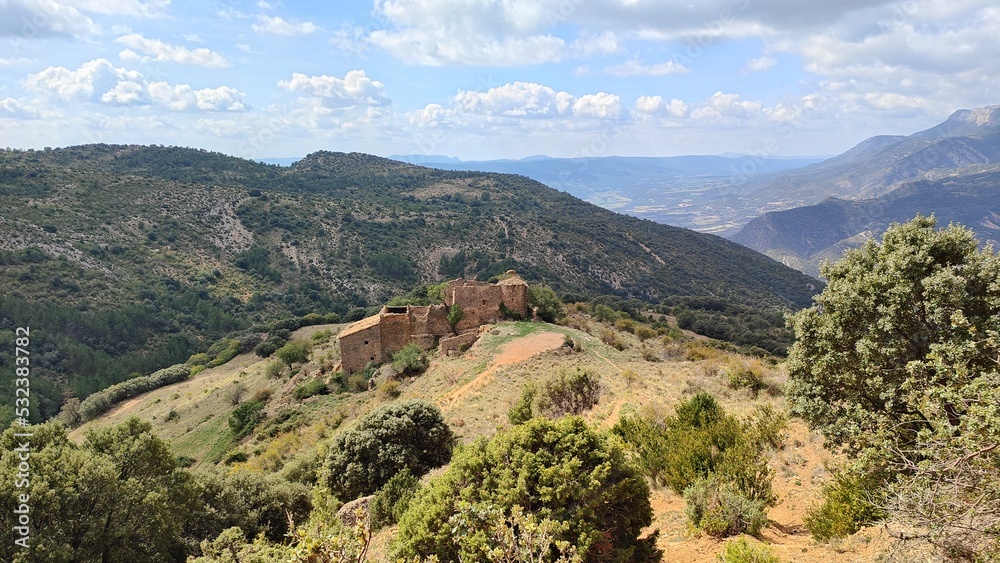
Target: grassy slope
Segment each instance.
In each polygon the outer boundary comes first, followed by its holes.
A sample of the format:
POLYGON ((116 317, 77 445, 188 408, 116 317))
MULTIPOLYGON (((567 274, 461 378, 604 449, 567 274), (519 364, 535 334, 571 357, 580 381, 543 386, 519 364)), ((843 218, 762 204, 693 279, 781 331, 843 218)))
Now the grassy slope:
MULTIPOLYGON (((784 409, 783 398, 763 393, 755 400, 745 391, 729 390, 717 366, 733 355, 701 346, 701 338, 680 345, 681 352, 694 347, 715 357, 703 360, 669 359, 667 345, 655 339, 646 342, 663 361, 644 360, 639 340, 631 334, 619 334, 629 345, 623 352, 610 347, 595 336, 605 326, 579 313, 568 323, 576 328, 535 323, 504 323, 491 327, 471 349, 460 357, 434 357, 426 374, 403 382, 399 399, 420 398, 436 402, 463 443, 507 427, 506 412, 519 395, 522 384, 540 379, 561 368, 584 367, 600 374, 606 391, 599 404, 585 416, 596 426, 608 428, 624 413, 637 411, 670 414, 676 404, 701 389, 716 395, 729 412, 745 415, 762 403, 784 409), (560 345, 567 335, 582 345, 582 352, 572 352, 560 345), (629 370, 637 375, 633 380, 622 375, 629 370)), ((72 433, 78 440, 88 428, 120 422, 132 414, 151 421, 159 433, 170 440, 176 453, 198 459, 195 470, 221 458, 231 448, 249 453, 249 461, 240 465, 255 471, 277 472, 293 458, 324 452, 330 438, 341 428, 390 399, 379 389, 356 394, 318 396, 300 403, 291 398, 292 391, 305 380, 325 372, 339 358, 334 337, 316 344, 310 360, 294 378, 287 373, 277 379, 268 379, 263 372, 268 362, 246 354, 225 365, 205 371, 189 381, 163 388, 128 401, 72 433), (226 420, 233 407, 226 399, 226 389, 237 381, 247 386, 250 394, 263 387, 273 390, 266 409, 271 416, 290 405, 307 415, 307 422, 295 430, 265 439, 252 437, 233 445, 226 420), (171 409, 177 413, 176 419, 165 421, 171 409)), ((810 433, 800 421, 791 422, 785 449, 771 453, 770 465, 775 471, 775 488, 780 497, 779 505, 770 511, 771 522, 762 536, 782 561, 870 561, 882 540, 876 531, 864 531, 851 540, 822 546, 810 540, 801 519, 827 473, 823 465, 833 457, 822 448, 821 439, 810 433)), ((725 542, 690 532, 681 497, 666 489, 653 489, 654 525, 661 530, 660 545, 667 561, 714 561, 725 542)), ((373 557, 383 555, 395 529, 380 532, 373 546, 373 557)), ((310 339, 311 334, 331 328, 334 334, 341 325, 301 328, 294 337, 310 339)), ((779 365, 768 374, 771 385, 780 389, 785 380, 779 365)))
MULTIPOLYGON (((379 304, 420 284, 463 275, 485 279, 514 267, 527 279, 585 298, 606 294, 657 302, 672 295, 722 298, 750 306, 780 320, 780 311, 808 305, 818 283, 757 253, 720 238, 615 214, 519 176, 430 170, 362 154, 317 153, 286 169, 213 153, 183 148, 92 145, 47 151, 0 151, 0 284, 0 316, 37 331, 35 374, 50 384, 33 388, 42 400, 32 412, 53 416, 69 389, 79 398, 137 373, 147 373, 183 360, 225 335, 293 315, 348 311, 379 304), (446 272, 440 271, 442 257, 450 261, 446 272)), ((0 326, 0 344, 9 343, 13 334, 0 326)))

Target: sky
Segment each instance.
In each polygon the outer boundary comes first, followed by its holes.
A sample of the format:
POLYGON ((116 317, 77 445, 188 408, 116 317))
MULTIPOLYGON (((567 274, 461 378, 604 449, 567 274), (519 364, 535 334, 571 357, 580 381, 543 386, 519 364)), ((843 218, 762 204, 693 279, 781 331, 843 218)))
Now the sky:
POLYGON ((0 0, 0 147, 40 149, 90 143, 155 144, 196 147, 248 158, 299 157, 318 150, 455 156, 466 160, 528 157, 662 156, 735 153, 769 156, 835 155, 874 134, 910 134, 941 122, 957 109, 1000 104, 1000 6, 993 0, 529 0, 335 0, 327 3, 284 0, 0 0))

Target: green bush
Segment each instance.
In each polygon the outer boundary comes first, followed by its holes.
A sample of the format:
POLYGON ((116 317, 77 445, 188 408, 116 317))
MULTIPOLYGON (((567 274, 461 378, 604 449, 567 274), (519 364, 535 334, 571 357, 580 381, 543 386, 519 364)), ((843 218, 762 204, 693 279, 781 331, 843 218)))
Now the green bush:
POLYGON ((602 393, 602 386, 598 375, 592 371, 579 368, 572 370, 561 370, 555 375, 543 382, 538 399, 540 410, 551 417, 558 417, 566 415, 578 415, 592 408, 597 404, 602 393))
POLYGON ((513 425, 517 425, 522 424, 533 418, 534 414, 533 409, 533 405, 537 392, 537 388, 532 382, 523 386, 520 398, 516 404, 509 409, 508 414, 508 421, 513 425))
POLYGON ((765 501, 749 498, 733 483, 715 475, 699 479, 684 491, 685 511, 692 525, 710 535, 717 537, 725 537, 745 533, 756 536, 767 522, 765 501))
POLYGON ((248 401, 235 408, 230 415, 228 423, 236 438, 241 438, 250 433, 259 421, 263 419, 264 415, 262 411, 264 404, 263 402, 248 401))
POLYGON ((371 522, 372 528, 376 530, 388 526, 396 524, 405 512, 410 502, 420 487, 419 479, 410 473, 409 469, 405 468, 395 475, 381 488, 374 494, 370 506, 371 522))
POLYGON ((696 481, 714 474, 735 485, 742 494, 770 506, 776 501, 772 488, 773 473, 768 466, 763 450, 766 437, 783 429, 783 420, 761 429, 760 414, 742 421, 725 413, 712 396, 702 392, 676 407, 676 415, 658 423, 646 417, 634 416, 622 417, 612 429, 638 454, 638 459, 646 475, 657 485, 664 485, 681 494, 696 481))
POLYGON ((485 561, 483 551, 489 549, 491 527, 476 524, 477 518, 465 518, 465 529, 456 539, 454 518, 469 514, 501 511, 505 515, 513 514, 520 506, 537 523, 551 520, 556 541, 570 542, 585 561, 659 561, 659 554, 655 548, 656 535, 640 540, 639 535, 652 520, 648 486, 640 473, 628 460, 618 440, 592 429, 580 417, 568 417, 555 421, 541 417, 502 432, 489 439, 482 438, 461 450, 444 473, 418 492, 401 520, 395 546, 397 556, 408 560, 435 556, 442 561, 485 561))
POLYGON ((420 374, 427 369, 429 363, 426 353, 420 346, 415 343, 411 342, 398 351, 392 354, 392 365, 394 369, 402 375, 407 375, 411 376, 420 374))
POLYGON ((295 389, 293 395, 295 399, 301 401, 305 399, 316 395, 327 394, 329 390, 325 382, 320 378, 314 378, 295 389))
POLYGON ((722 369, 722 374, 727 380, 728 387, 732 389, 748 389, 754 397, 765 387, 765 377, 766 369, 763 363, 759 359, 735 358, 730 358, 724 365, 722 369))
POLYGON ((718 556, 719 563, 779 563, 780 561, 771 551, 766 545, 751 542, 744 537, 726 543, 723 553, 718 556))
POLYGON ((563 302, 553 290, 547 286, 541 285, 531 285, 528 290, 528 301, 529 307, 534 308, 536 315, 545 322, 556 323, 565 315, 563 302))
POLYGON ((604 343, 620 351, 624 350, 629 346, 620 336, 618 332, 606 328, 601 330, 599 336, 604 343))
POLYGON ((412 400, 407 402, 384 405, 361 419, 355 428, 345 431, 335 439, 327 458, 328 486, 337 498, 349 500, 375 492, 403 469, 408 469, 415 476, 422 476, 432 469, 448 463, 457 440, 437 407, 424 401, 412 400))
POLYGON ((277 378, 282 372, 286 365, 282 360, 276 359, 268 364, 265 369, 265 375, 269 378, 277 378))
POLYGON ((116 403, 164 386, 186 380, 190 377, 191 371, 186 364, 178 364, 157 371, 147 376, 135 377, 113 385, 103 390, 90 395, 80 403, 76 409, 80 421, 85 422, 93 419, 107 411, 116 403))
POLYGON ((884 500, 885 494, 884 488, 874 476, 870 476, 848 467, 832 471, 833 482, 823 485, 821 496, 821 502, 808 507, 804 522, 812 537, 820 541, 825 541, 835 538, 841 538, 855 533, 862 527, 885 518, 886 514, 877 508, 876 503, 879 499, 884 500))
POLYGON ((275 354, 286 364, 291 365, 299 363, 303 363, 307 361, 309 356, 311 346, 309 342, 304 340, 298 340, 289 342, 276 351, 275 354))

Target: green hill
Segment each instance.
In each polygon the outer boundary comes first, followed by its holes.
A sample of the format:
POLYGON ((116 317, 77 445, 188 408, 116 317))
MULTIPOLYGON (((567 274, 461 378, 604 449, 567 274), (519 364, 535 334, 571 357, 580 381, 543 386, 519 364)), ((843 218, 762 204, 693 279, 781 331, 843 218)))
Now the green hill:
MULTIPOLYGON (((230 352, 249 350, 274 320, 311 313, 335 313, 345 320, 360 318, 368 309, 417 286, 461 275, 486 279, 513 267, 531 282, 544 283, 573 298, 604 296, 696 307, 707 298, 712 315, 731 309, 760 315, 762 331, 781 323, 780 311, 806 306, 819 283, 759 254, 721 238, 614 214, 518 175, 433 170, 362 154, 314 153, 288 169, 190 148, 91 145, 46 151, 0 151, 0 192, 6 204, 0 213, 0 344, 12 350, 15 327, 31 326, 34 416, 51 417, 68 395, 81 396, 132 376, 181 362, 228 334, 230 352)), ((741 334, 758 330, 747 323, 741 334)))

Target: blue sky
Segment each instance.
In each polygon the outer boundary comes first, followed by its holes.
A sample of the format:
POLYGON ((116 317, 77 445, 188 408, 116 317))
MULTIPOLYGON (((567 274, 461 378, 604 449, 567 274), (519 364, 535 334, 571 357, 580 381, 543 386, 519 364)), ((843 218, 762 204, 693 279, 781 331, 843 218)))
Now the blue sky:
POLYGON ((839 153, 874 134, 908 134, 938 123, 955 110, 1000 103, 1000 8, 991 0, 815 0, 423 0, 349 0, 333 3, 251 0, 184 2, 165 0, 0 0, 0 146, 35 148, 98 142, 193 146, 251 158, 301 156, 317 150, 358 151, 379 154, 443 154, 468 159, 519 158, 537 153, 563 157, 624 155, 657 156, 734 152, 764 155, 826 155, 839 153))

